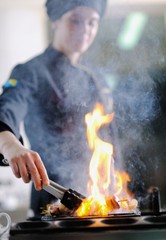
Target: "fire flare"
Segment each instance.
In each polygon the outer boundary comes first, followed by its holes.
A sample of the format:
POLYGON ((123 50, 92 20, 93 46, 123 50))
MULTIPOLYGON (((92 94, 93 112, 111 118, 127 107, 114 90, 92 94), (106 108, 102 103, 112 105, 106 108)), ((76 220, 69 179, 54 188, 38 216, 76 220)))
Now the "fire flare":
POLYGON ((92 113, 86 114, 85 118, 85 122, 87 126, 87 135, 88 143, 90 148, 93 152, 89 167, 90 180, 88 183, 88 189, 91 195, 83 201, 81 205, 76 212, 78 216, 99 215, 107 215, 111 212, 117 209, 120 209, 120 211, 135 209, 137 206, 137 200, 130 198, 132 197, 127 188, 127 183, 131 180, 128 174, 124 172, 119 172, 114 169, 113 149, 113 145, 100 139, 98 136, 99 129, 104 125, 110 123, 113 119, 115 113, 104 115, 104 109, 102 105, 98 103, 92 113))

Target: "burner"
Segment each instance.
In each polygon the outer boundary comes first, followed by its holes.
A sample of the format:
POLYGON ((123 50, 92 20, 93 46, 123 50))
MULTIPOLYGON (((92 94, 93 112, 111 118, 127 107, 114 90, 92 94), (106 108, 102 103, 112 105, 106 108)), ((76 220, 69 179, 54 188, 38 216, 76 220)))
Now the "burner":
POLYGON ((93 224, 94 223, 96 222, 94 220, 82 219, 74 219, 76 220, 72 219, 74 220, 66 220, 60 221, 59 226, 61 227, 65 227, 63 228, 68 227, 66 228, 70 227, 73 228, 77 227, 75 228, 80 227, 87 227, 93 224))
POLYGON ((101 220, 102 223, 107 224, 121 224, 119 225, 124 224, 133 224, 137 222, 138 221, 134 218, 109 218, 111 219, 107 219, 101 220))
POLYGON ((166 216, 153 216, 151 217, 146 217, 145 220, 152 223, 165 223, 166 225, 166 216))

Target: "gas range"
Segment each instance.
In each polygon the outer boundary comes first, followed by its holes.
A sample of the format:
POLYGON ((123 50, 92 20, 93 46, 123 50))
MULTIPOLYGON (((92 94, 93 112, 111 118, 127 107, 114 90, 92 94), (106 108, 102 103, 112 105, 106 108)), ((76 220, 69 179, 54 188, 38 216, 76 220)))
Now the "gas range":
POLYGON ((68 218, 48 218, 37 220, 30 219, 24 222, 17 223, 12 225, 10 232, 10 240, 18 240, 22 239, 26 240, 32 240, 36 239, 45 240, 47 239, 52 240, 52 239, 71 240, 69 239, 75 240, 79 238, 79 240, 87 238, 90 239, 110 239, 121 240, 119 239, 128 240, 130 239, 135 240, 162 240, 166 239, 166 212, 160 212, 159 214, 155 215, 151 213, 142 214, 138 216, 133 214, 129 215, 123 214, 116 215, 111 215, 107 217, 98 217, 76 218, 66 217, 68 218))
POLYGON ((38 239, 43 240, 79 240, 94 240, 92 239, 98 240, 102 239, 103 240, 160 240, 166 240, 166 211, 161 210, 160 193, 158 188, 153 188, 143 200, 142 204, 146 210, 145 209, 141 211, 126 213, 115 213, 105 217, 97 216, 81 217, 72 217, 66 216, 56 217, 44 215, 43 217, 39 218, 30 218, 23 222, 13 223, 10 232, 10 240, 34 240, 38 239))

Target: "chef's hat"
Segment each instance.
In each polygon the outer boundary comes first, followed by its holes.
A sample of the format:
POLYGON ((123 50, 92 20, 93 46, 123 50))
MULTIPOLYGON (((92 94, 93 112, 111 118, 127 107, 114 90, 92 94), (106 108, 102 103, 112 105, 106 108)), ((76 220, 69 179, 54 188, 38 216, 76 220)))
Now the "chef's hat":
POLYGON ((94 8, 99 14, 102 17, 104 14, 106 6, 106 1, 108 0, 47 0, 46 3, 47 13, 51 21, 54 21, 58 19, 65 13, 71 10, 76 7, 83 6, 94 8))

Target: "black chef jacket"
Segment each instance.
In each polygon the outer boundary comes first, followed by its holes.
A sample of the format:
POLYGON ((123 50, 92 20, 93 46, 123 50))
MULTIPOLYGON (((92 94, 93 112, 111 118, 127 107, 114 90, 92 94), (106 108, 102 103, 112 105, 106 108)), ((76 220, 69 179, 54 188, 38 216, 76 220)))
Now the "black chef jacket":
MULTIPOLYGON (((61 53, 49 46, 42 54, 23 64, 17 65, 11 73, 10 78, 5 84, 3 88, 3 92, 0 98, 0 122, 1 120, 0 130, 3 131, 5 126, 16 135, 19 140, 20 136, 20 122, 24 119, 25 130, 31 146, 32 150, 37 151, 40 155, 48 172, 49 178, 67 187, 70 187, 85 194, 86 188, 89 162, 91 153, 88 150, 86 136, 86 127, 84 121, 84 117, 86 113, 92 111, 96 102, 101 102, 95 82, 91 74, 79 67, 72 66, 69 60, 61 53)), ((41 212, 41 208, 46 206, 53 198, 43 190, 38 193, 33 187, 31 197, 31 207, 36 215, 41 212)))

